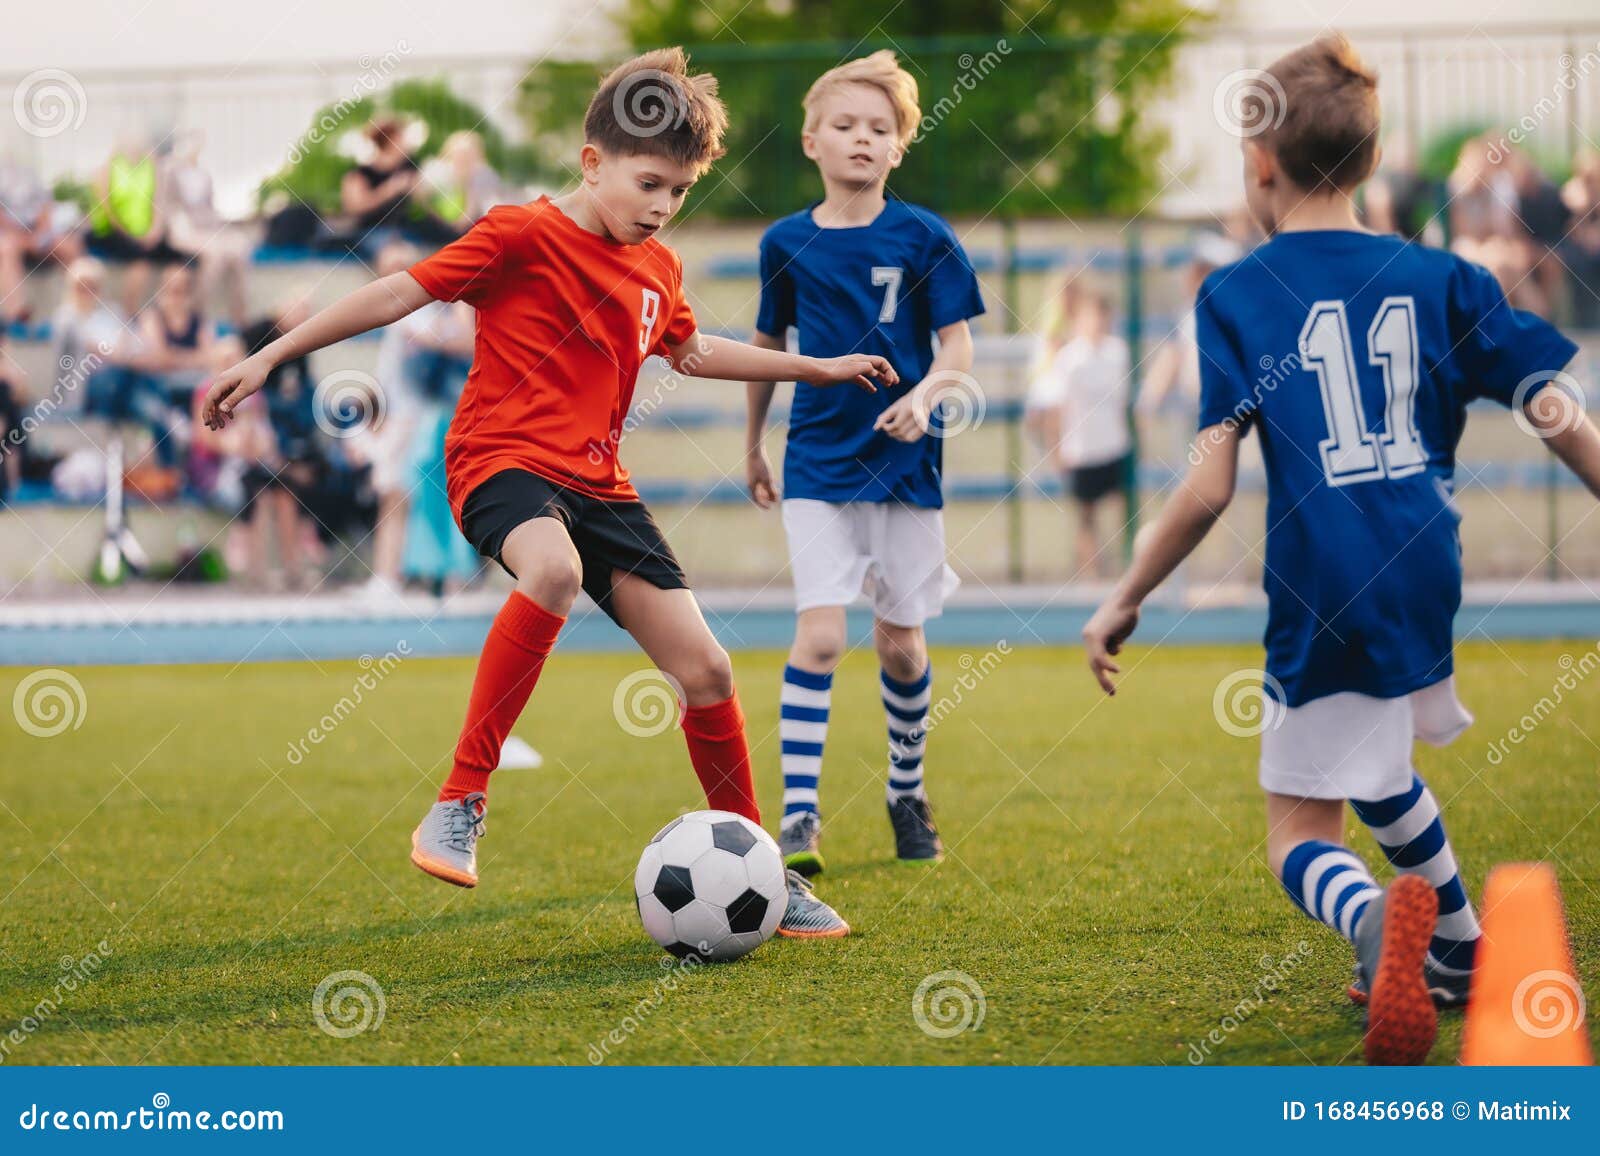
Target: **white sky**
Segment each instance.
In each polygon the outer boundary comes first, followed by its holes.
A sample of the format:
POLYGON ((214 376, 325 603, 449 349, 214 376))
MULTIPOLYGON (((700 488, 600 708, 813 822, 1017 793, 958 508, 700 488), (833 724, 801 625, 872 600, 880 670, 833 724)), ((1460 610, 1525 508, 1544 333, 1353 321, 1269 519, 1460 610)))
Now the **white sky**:
MULTIPOLYGON (((62 0, 38 0, 26 20, 13 21, 0 42, 0 73, 24 73, 47 67, 70 69, 168 69, 186 64, 267 64, 348 59, 391 51, 403 39, 415 57, 536 56, 554 49, 561 55, 586 56, 606 48, 604 9, 612 0, 329 0, 64 0, 70 19, 40 19, 62 0)), ((1600 11, 1596 0, 1293 0, 1233 0, 1234 22, 1243 27, 1313 29, 1331 22, 1350 29, 1433 24, 1501 26, 1593 21, 1600 11)))

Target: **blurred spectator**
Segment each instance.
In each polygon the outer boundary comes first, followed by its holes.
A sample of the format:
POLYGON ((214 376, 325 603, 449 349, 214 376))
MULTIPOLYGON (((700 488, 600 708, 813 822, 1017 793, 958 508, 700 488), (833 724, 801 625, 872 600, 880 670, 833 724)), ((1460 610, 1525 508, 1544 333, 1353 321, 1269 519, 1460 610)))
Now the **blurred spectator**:
POLYGON ((440 223, 457 234, 464 232, 498 202, 502 193, 501 179, 488 163, 481 137, 473 131, 458 131, 446 139, 438 156, 424 168, 425 183, 431 194, 429 210, 440 223))
POLYGON ((51 361, 56 377, 57 412, 69 417, 89 411, 114 421, 134 416, 138 379, 127 364, 138 343, 123 320, 103 299, 106 278, 104 265, 94 258, 82 257, 67 268, 64 298, 51 321, 51 361))
POLYGON ((1070 322, 1070 336, 1031 385, 1028 403, 1028 425, 1063 473, 1066 489, 1076 505, 1075 554, 1076 574, 1092 571, 1102 577, 1114 576, 1119 562, 1114 551, 1101 548, 1096 511, 1109 503, 1120 509, 1116 526, 1126 526, 1127 515, 1124 484, 1130 464, 1132 438, 1129 420, 1130 358, 1126 342, 1112 333, 1110 296, 1097 289, 1079 288, 1070 322))
POLYGON ((474 316, 471 308, 461 304, 435 303, 429 325, 415 333, 412 368, 421 400, 408 461, 407 489, 411 496, 402 569, 407 579, 421 581, 440 595, 460 588, 480 570, 479 558, 458 530, 447 497, 445 473, 445 438, 470 367, 474 341, 474 316))
MULTIPOLYGON (((1542 284, 1531 276, 1540 254, 1520 215, 1519 177, 1510 160, 1512 154, 1487 137, 1473 137, 1464 143, 1447 186, 1450 194, 1451 250, 1487 268, 1496 277, 1512 305, 1546 315, 1550 306, 1542 284)), ((1521 181, 1527 186, 1526 172, 1521 181)))
MULTIPOLYGON (((312 584, 311 542, 314 538, 304 504, 313 494, 326 463, 317 440, 315 388, 307 357, 300 356, 274 366, 259 393, 265 399, 266 421, 272 435, 271 453, 257 457, 244 472, 244 512, 254 529, 254 541, 262 546, 262 552, 246 571, 249 581, 263 581, 269 589, 304 588, 312 584), (270 532, 277 542, 277 566, 268 567, 263 548, 270 532)), ((242 336, 246 355, 253 354, 311 316, 308 296, 297 292, 289 296, 268 316, 246 327, 242 336)))
POLYGON ((167 226, 167 243, 190 263, 198 263, 204 299, 221 305, 225 318, 237 329, 245 324, 245 271, 252 249, 248 234, 228 226, 215 206, 212 176, 198 163, 204 137, 196 130, 181 135, 161 172, 160 209, 167 226))
POLYGON ((1184 298, 1186 308, 1175 330, 1154 355, 1138 398, 1138 410, 1141 415, 1174 414, 1181 420, 1183 444, 1178 452, 1187 446, 1199 405, 1200 367, 1193 304, 1206 277, 1215 270, 1239 260, 1244 254, 1238 245, 1219 234, 1207 232, 1195 238, 1190 262, 1184 273, 1184 298))
MULTIPOLYGON (((382 330, 376 366, 378 394, 371 411, 374 418, 350 444, 352 454, 370 466, 369 481, 378 502, 372 554, 372 576, 367 585, 368 592, 379 596, 397 594, 401 583, 400 566, 404 545, 408 503, 409 454, 422 400, 414 378, 412 358, 418 336, 427 330, 445 306, 434 301, 382 330)), ((389 244, 378 254, 376 276, 380 278, 405 270, 419 258, 417 252, 403 241, 389 244)))
POLYGON ((1503 163, 1510 175, 1516 200, 1516 218, 1526 245, 1531 276, 1536 284, 1539 296, 1537 303, 1529 306, 1542 312, 1545 317, 1553 316, 1555 303, 1561 299, 1563 287, 1562 269, 1559 261, 1552 254, 1567 236, 1570 214, 1563 202, 1559 189, 1521 149, 1511 148, 1504 155, 1503 163))
POLYGON ((1441 191, 1434 182, 1422 174, 1410 145, 1404 138, 1395 138, 1384 146, 1380 168, 1362 189, 1366 225, 1375 231, 1395 234, 1415 243, 1442 245, 1443 232, 1434 216, 1441 199, 1441 191))
POLYGON ((1561 194, 1564 207, 1573 215, 1569 235, 1557 248, 1566 270, 1571 320, 1575 327, 1583 329, 1600 329, 1600 152, 1585 150, 1575 158, 1573 175, 1563 187, 1561 194))
POLYGON ((28 267, 52 261, 65 265, 82 255, 81 214, 75 205, 57 203, 34 171, 11 156, 0 157, 0 329, 32 314, 23 286, 28 267))
POLYGON ((183 261, 185 257, 165 242, 165 222, 161 215, 157 161, 144 138, 135 136, 120 144, 94 179, 90 222, 89 251, 109 264, 126 266, 122 287, 123 313, 131 317, 141 310, 147 298, 152 266, 183 261))
POLYGON ((24 434, 22 401, 26 391, 24 375, 10 354, 8 333, 0 326, 0 505, 8 504, 20 484, 23 474, 23 458, 27 448, 24 434))
POLYGON ((137 364, 148 373, 161 376, 169 392, 181 391, 186 409, 189 395, 202 378, 219 369, 217 337, 214 325, 203 316, 194 292, 194 274, 188 266, 173 266, 164 273, 152 305, 140 315, 138 329, 142 344, 137 364))

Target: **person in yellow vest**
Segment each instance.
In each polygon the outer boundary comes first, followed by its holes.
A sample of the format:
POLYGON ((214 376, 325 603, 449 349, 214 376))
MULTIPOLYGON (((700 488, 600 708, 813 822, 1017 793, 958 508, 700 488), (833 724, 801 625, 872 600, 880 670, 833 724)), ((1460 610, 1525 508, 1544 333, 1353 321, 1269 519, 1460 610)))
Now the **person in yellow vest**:
POLYGON ((142 310, 148 296, 153 265, 181 263, 185 258, 165 242, 165 223, 159 210, 157 159, 147 140, 135 135, 119 143, 103 168, 95 176, 90 219, 89 251, 107 264, 126 267, 122 285, 122 304, 125 315, 132 316, 142 310))

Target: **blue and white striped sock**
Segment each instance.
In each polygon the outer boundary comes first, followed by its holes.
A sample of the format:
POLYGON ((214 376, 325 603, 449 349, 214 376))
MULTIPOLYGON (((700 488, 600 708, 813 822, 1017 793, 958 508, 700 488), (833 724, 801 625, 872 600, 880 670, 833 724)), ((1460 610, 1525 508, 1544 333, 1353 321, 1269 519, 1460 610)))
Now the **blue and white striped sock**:
POLYGON ((1465 975, 1471 972, 1481 931, 1464 887, 1444 829, 1436 799, 1414 770, 1411 788, 1401 794, 1375 802, 1351 801, 1357 816, 1367 825, 1389 860, 1399 872, 1420 874, 1436 889, 1440 913, 1429 955, 1431 965, 1444 975, 1465 975))
POLYGON ((1309 840, 1294 846, 1285 860, 1282 873, 1282 884, 1289 896, 1305 913, 1329 926, 1353 942, 1355 928, 1368 904, 1382 893, 1362 859, 1345 847, 1318 840, 1309 840))
POLYGON ((915 682, 900 683, 880 671, 882 699, 886 714, 889 744, 889 764, 887 795, 889 800, 925 797, 923 782, 923 762, 927 736, 927 727, 931 696, 931 664, 915 682))
POLYGON ((783 826, 804 813, 817 813, 819 809, 819 785, 823 750, 828 725, 833 675, 813 673, 786 664, 780 698, 780 757, 784 783, 783 800, 784 805, 783 826))

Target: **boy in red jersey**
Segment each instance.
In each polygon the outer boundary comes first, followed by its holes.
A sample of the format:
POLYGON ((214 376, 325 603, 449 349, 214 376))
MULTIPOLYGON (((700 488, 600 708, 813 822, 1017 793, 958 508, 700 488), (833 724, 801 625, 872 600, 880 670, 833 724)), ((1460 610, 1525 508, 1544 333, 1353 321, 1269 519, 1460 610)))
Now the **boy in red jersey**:
MULTIPOLYGON (((688 376, 730 379, 799 379, 819 385, 893 383, 897 376, 885 358, 858 354, 818 360, 700 334, 683 294, 681 261, 654 236, 679 208, 689 188, 721 154, 726 115, 711 75, 690 75, 681 48, 650 52, 620 66, 603 81, 586 112, 579 186, 560 197, 493 209, 465 236, 408 270, 376 281, 349 295, 217 378, 205 400, 203 419, 220 429, 277 363, 397 320, 433 300, 465 300, 478 311, 473 367, 446 440, 448 495, 460 529, 480 553, 499 562, 517 582, 486 638, 449 779, 413 837, 412 862, 431 875, 464 887, 477 885, 475 843, 482 834, 488 779, 580 589, 588 593, 683 691, 686 743, 709 805, 759 821, 744 726, 728 656, 709 630, 669 547, 616 457, 619 435, 643 360, 659 354, 688 376)), ((844 935, 849 927, 792 872, 789 908, 779 932, 801 937, 844 935)))

